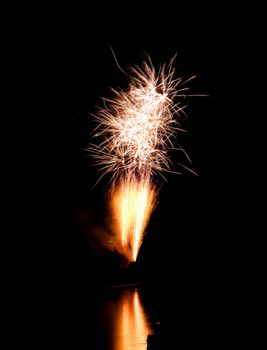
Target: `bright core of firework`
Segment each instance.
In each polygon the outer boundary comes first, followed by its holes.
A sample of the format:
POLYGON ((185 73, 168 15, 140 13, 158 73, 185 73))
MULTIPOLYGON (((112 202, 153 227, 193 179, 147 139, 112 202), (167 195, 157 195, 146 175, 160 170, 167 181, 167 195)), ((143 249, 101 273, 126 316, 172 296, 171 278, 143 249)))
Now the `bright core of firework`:
POLYGON ((121 180, 118 186, 113 192, 111 197, 112 211, 114 219, 114 223, 113 223, 115 230, 119 232, 124 255, 131 261, 135 261, 142 242, 142 236, 154 206, 155 200, 155 192, 148 178, 139 180, 135 180, 127 178, 121 180))
POLYGON ((98 145, 91 146, 89 149, 102 170, 104 176, 108 172, 112 173, 113 184, 111 194, 111 199, 114 230, 122 245, 124 254, 131 262, 136 260, 144 232, 155 203, 156 191, 152 183, 152 174, 171 170, 171 163, 167 154, 168 149, 174 149, 172 141, 176 131, 180 129, 176 116, 183 111, 183 106, 174 102, 174 98, 179 95, 181 91, 186 89, 177 89, 177 85, 181 84, 181 79, 174 79, 174 70, 171 63, 167 66, 162 66, 157 73, 152 64, 144 63, 142 67, 135 67, 131 69, 130 83, 126 91, 113 90, 114 99, 104 99, 104 107, 98 110, 96 118, 99 123, 94 135, 100 140, 98 145))

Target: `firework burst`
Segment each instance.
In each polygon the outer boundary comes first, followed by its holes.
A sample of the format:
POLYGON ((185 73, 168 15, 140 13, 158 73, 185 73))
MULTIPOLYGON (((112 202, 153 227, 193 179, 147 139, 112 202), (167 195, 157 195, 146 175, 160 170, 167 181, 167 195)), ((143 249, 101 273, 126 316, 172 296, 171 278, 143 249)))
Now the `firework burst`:
POLYGON ((143 234, 154 206, 157 192, 152 182, 152 174, 161 174, 165 171, 172 171, 172 164, 168 156, 168 150, 173 149, 184 150, 179 146, 174 146, 175 135, 178 130, 182 130, 179 123, 179 115, 184 112, 185 107, 178 98, 185 97, 184 93, 187 88, 183 88, 182 79, 174 79, 174 69, 172 65, 172 60, 169 65, 163 65, 156 71, 151 62, 143 64, 142 68, 136 66, 130 69, 130 83, 126 91, 112 89, 113 95, 112 99, 103 98, 103 105, 95 117, 98 123, 93 136, 99 140, 99 144, 90 146, 89 150, 102 172, 102 176, 111 172, 112 185, 111 198, 113 216, 114 230, 118 235, 125 254, 130 261, 135 261, 142 241, 143 234))

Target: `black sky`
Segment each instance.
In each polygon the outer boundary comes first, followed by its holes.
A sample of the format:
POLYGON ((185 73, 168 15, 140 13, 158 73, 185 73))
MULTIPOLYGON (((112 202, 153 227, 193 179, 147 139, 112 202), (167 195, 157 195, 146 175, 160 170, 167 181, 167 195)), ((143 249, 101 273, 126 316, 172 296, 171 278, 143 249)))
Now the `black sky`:
MULTIPOLYGON (((235 230, 236 223, 235 198, 239 190, 236 172, 237 135, 233 126, 237 124, 238 115, 235 105, 240 84, 238 77, 238 58, 235 54, 237 32, 231 32, 232 17, 227 8, 184 8, 180 5, 164 7, 154 4, 152 8, 129 3, 122 11, 105 7, 88 10, 83 13, 64 9, 50 14, 46 21, 42 20, 41 29, 35 36, 31 27, 31 60, 33 68, 34 111, 37 119, 34 133, 38 143, 32 161, 41 164, 36 170, 40 175, 34 186, 38 195, 38 217, 35 230, 43 236, 43 242, 32 247, 36 254, 43 253, 43 244, 47 247, 41 259, 41 266, 37 268, 36 274, 45 279, 47 292, 50 296, 51 305, 61 305, 58 318, 62 320, 61 312, 65 301, 69 301, 74 317, 82 317, 74 308, 86 304, 85 299, 100 285, 113 283, 122 278, 117 267, 119 258, 101 252, 96 256, 85 233, 87 225, 106 228, 106 192, 108 177, 91 190, 99 174, 84 151, 92 128, 91 115, 101 103, 100 96, 110 96, 109 87, 124 87, 127 81, 116 66, 109 46, 114 50, 121 67, 126 68, 133 64, 140 64, 148 53, 155 64, 168 61, 177 53, 174 65, 177 77, 197 76, 189 85, 191 94, 206 94, 208 97, 194 97, 186 99, 188 118, 185 122, 188 134, 183 137, 184 147, 192 159, 192 167, 199 175, 195 176, 185 171, 180 175, 167 175, 167 182, 163 182, 157 207, 152 215, 140 253, 136 269, 129 278, 140 278, 157 287, 167 298, 160 299, 163 314, 175 305, 176 296, 185 302, 177 306, 182 317, 187 317, 187 307, 198 320, 206 305, 208 317, 216 319, 225 305, 229 286, 234 282, 239 265, 237 256, 241 233, 235 230)), ((209 319, 207 326, 214 327, 209 319)))

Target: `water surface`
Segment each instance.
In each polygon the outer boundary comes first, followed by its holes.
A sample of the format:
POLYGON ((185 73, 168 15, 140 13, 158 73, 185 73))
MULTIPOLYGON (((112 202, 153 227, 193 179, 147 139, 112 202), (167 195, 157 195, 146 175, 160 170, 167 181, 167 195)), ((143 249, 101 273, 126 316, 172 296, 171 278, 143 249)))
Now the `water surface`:
POLYGON ((134 349, 139 350, 143 350, 147 349, 147 335, 153 333, 153 326, 151 318, 144 306, 144 300, 141 296, 141 290, 137 288, 123 288, 125 289, 111 290, 103 299, 96 310, 96 325, 99 336, 99 344, 101 344, 101 349, 116 350, 129 350, 134 349))

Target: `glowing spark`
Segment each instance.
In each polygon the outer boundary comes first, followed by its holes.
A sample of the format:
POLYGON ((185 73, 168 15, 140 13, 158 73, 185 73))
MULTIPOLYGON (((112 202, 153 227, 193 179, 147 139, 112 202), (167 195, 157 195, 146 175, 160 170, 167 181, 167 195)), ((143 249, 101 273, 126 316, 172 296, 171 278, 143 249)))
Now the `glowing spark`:
POLYGON ((104 104, 105 108, 100 109, 96 117, 100 124, 94 136, 102 138, 102 142, 98 146, 94 146, 90 148, 98 164, 100 164, 104 173, 108 172, 112 172, 115 178, 123 172, 135 176, 136 172, 140 175, 169 170, 171 165, 166 152, 168 148, 173 148, 172 137, 176 130, 180 130, 178 121, 172 116, 183 111, 184 107, 179 104, 175 104, 173 100, 180 92, 185 90, 185 88, 178 90, 175 88, 181 83, 181 79, 173 80, 174 70, 170 64, 168 67, 162 66, 157 75, 154 68, 145 63, 142 71, 140 67, 132 68, 132 78, 127 91, 118 91, 112 90, 115 96, 113 100, 108 99, 104 99, 104 104))
POLYGON ((174 102, 175 97, 180 96, 182 91, 188 88, 176 88, 182 83, 182 79, 174 79, 174 70, 171 62, 168 66, 162 66, 157 73, 151 64, 144 63, 143 68, 135 67, 131 69, 132 75, 127 91, 120 91, 112 90, 114 94, 114 99, 104 99, 104 107, 99 110, 96 118, 99 124, 93 135, 101 140, 99 144, 88 147, 103 172, 102 176, 109 172, 113 173, 114 188, 112 192, 112 205, 116 232, 118 231, 125 254, 129 259, 135 261, 141 244, 144 231, 154 206, 156 194, 152 184, 152 175, 164 171, 171 171, 171 163, 167 154, 168 149, 175 149, 172 140, 177 130, 181 130, 176 116, 183 111, 184 106, 174 102))
POLYGON ((118 187, 114 191, 111 198, 113 214, 116 219, 115 222, 115 230, 120 232, 120 238, 125 254, 129 260, 136 260, 140 246, 141 246, 143 233, 147 224, 155 203, 155 190, 153 189, 149 179, 143 179, 139 181, 131 180, 127 179, 121 181, 118 187))

